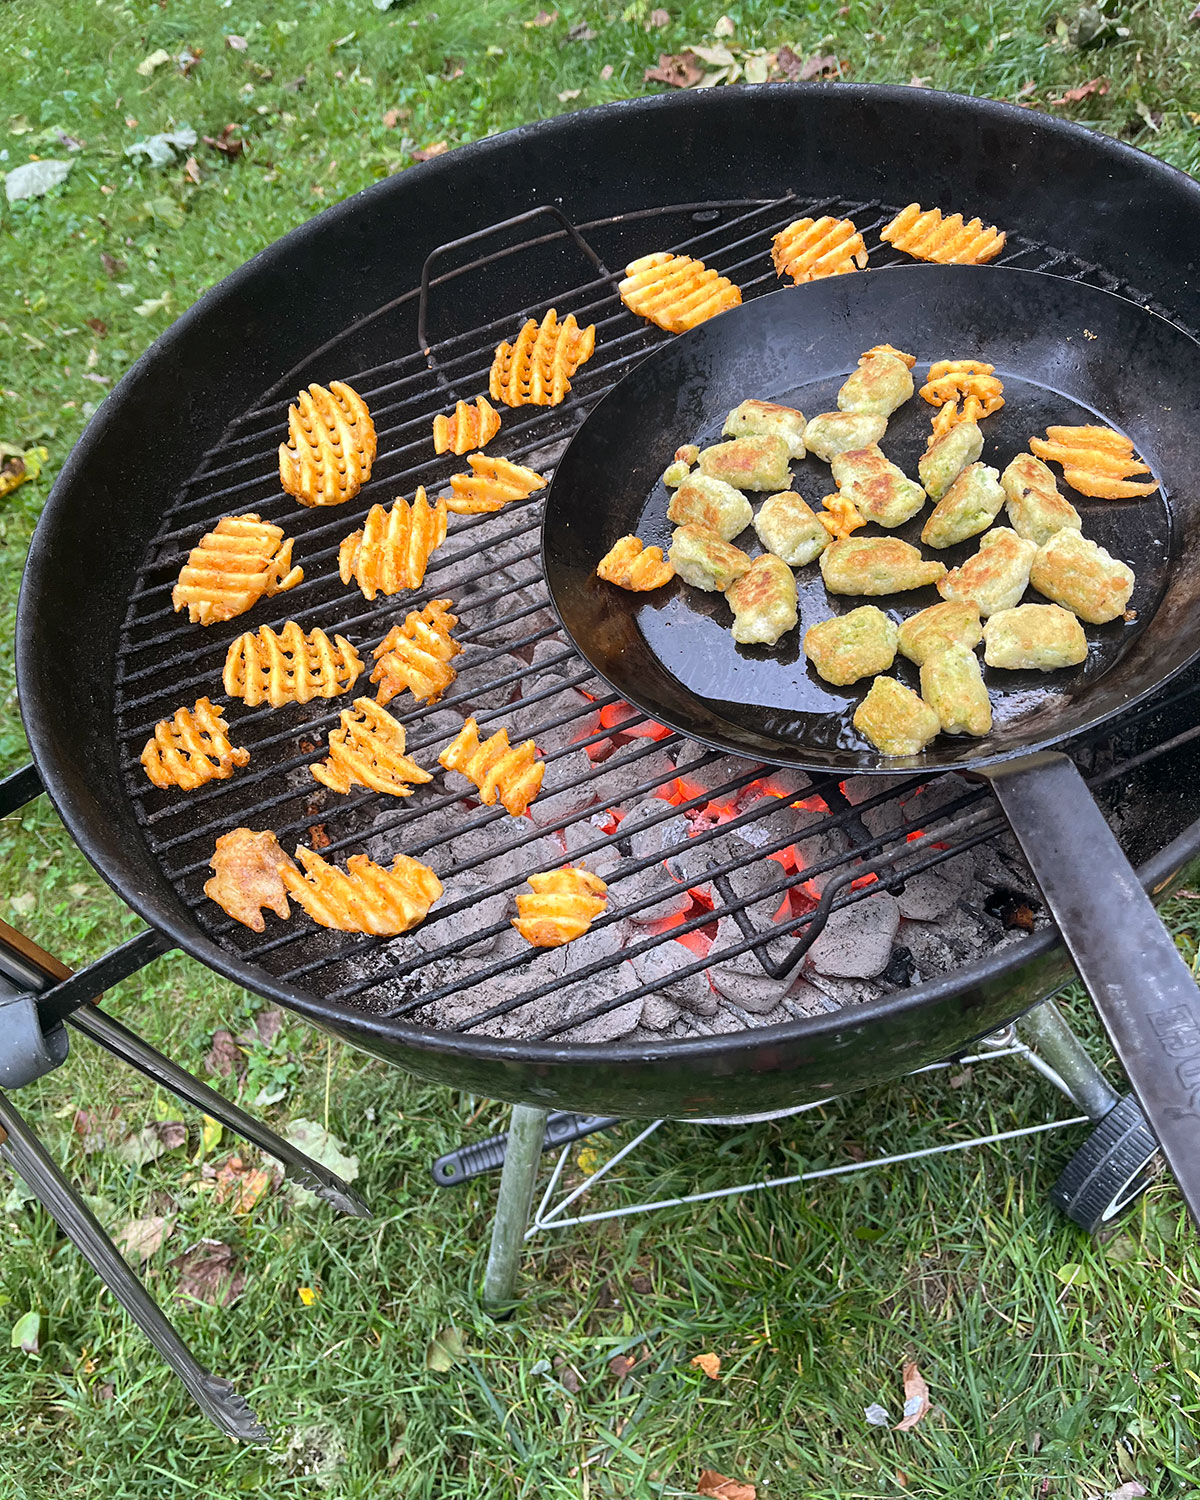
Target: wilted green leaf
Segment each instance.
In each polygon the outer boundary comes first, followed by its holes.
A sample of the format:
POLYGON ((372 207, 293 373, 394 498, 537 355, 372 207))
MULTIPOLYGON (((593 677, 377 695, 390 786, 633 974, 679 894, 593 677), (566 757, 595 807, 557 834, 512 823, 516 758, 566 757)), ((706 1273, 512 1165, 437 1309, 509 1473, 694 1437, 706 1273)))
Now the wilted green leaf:
POLYGON ((28 1354, 36 1354, 39 1348, 40 1314, 36 1311, 28 1311, 13 1326, 9 1345, 15 1349, 20 1349, 28 1354))
POLYGON ((465 1358, 466 1350, 461 1336, 457 1329, 451 1326, 440 1331, 429 1343, 426 1350, 425 1366, 427 1370, 444 1374, 465 1358))
POLYGON ((1090 1284, 1091 1276, 1089 1269, 1078 1263, 1067 1263, 1057 1269, 1055 1275, 1066 1286, 1086 1285, 1090 1284))

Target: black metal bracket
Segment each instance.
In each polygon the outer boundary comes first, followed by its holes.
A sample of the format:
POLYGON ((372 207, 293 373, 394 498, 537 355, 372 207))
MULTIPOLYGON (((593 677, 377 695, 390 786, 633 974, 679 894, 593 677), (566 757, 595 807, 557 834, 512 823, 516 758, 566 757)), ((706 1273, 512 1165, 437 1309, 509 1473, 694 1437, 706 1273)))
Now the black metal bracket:
POLYGON ((38 796, 45 790, 37 767, 31 762, 0 781, 0 818, 7 816, 38 796))
MULTIPOLYGON (((504 1166, 508 1140, 506 1132, 473 1144, 460 1147, 440 1157, 432 1164, 431 1173, 435 1184, 440 1187, 457 1186, 487 1173, 499 1170, 504 1166)), ((611 1128, 620 1123, 619 1117, 593 1116, 567 1112, 551 1112, 547 1117, 542 1152, 548 1152, 594 1133, 611 1128)))

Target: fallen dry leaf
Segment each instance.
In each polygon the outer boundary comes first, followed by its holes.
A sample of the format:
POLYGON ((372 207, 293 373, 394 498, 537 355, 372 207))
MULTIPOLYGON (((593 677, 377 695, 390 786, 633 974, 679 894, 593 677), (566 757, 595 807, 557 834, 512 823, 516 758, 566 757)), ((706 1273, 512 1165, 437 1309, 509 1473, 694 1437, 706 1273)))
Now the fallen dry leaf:
POLYGON ((789 45, 785 44, 778 49, 776 56, 776 67, 788 80, 795 81, 801 76, 801 71, 804 65, 803 60, 789 45))
POLYGON ((1188 17, 1189 22, 1195 22, 1200 21, 1200 5, 1197 5, 1188 17))
POLYGON ((679 54, 660 54, 657 67, 645 69, 644 82, 660 82, 667 86, 682 89, 689 88, 704 77, 704 70, 698 63, 694 53, 689 51, 679 54))
POLYGON ((715 1471, 705 1469, 701 1472, 695 1488, 699 1495, 712 1497, 716 1500, 756 1500, 756 1487, 727 1477, 715 1471))
POLYGON ((320 1300, 322 1294, 319 1286, 314 1287, 304 1285, 297 1287, 297 1294, 303 1306, 310 1307, 320 1300))
POLYGON ((418 162, 425 162, 450 150, 446 141, 440 141, 412 152, 413 159, 418 162))
POLYGON ((270 1047, 278 1037, 283 1021, 283 1013, 278 1007, 270 1006, 258 1012, 254 1019, 255 1029, 260 1039, 265 1046, 270 1047))
POLYGON ((214 1076, 228 1076, 236 1078, 240 1076, 244 1067, 244 1057, 230 1032, 224 1028, 220 1028, 213 1035, 212 1043, 204 1060, 207 1071, 214 1076))
POLYGON ((909 1430, 917 1425, 931 1409, 928 1386, 914 1361, 909 1361, 903 1365, 903 1381, 905 1397, 903 1420, 894 1428, 897 1432, 909 1430))
POLYGON ((106 274, 110 279, 114 279, 125 273, 127 269, 127 262, 111 255, 107 252, 101 252, 100 258, 106 274))
POLYGON ((1107 94, 1109 87, 1107 81, 1100 79, 1092 79, 1072 89, 1065 90, 1063 94, 1050 99, 1049 103, 1056 105, 1072 102, 1078 102, 1094 94, 1101 96, 1107 94))
POLYGON ((713 35, 719 38, 730 37, 734 36, 736 32, 736 24, 729 15, 721 15, 713 27, 713 35))
POLYGON ((579 1373, 560 1355, 556 1355, 553 1361, 554 1374, 561 1386, 571 1394, 578 1394, 582 1383, 579 1373))
POLYGON ((647 19, 646 26, 647 30, 663 28, 670 24, 671 18, 670 14, 667 10, 659 8, 652 11, 647 19))
POLYGON ((246 52, 248 45, 245 37, 231 34, 226 36, 226 45, 231 49, 240 52, 246 52))
POLYGON ((720 1357, 711 1351, 695 1355, 690 1361, 691 1365, 700 1368, 709 1379, 716 1380, 719 1376, 721 1365, 720 1357))
POLYGON ((231 1247, 217 1240, 203 1239, 167 1263, 179 1276, 176 1293, 213 1306, 229 1306, 243 1293, 246 1279, 245 1273, 238 1268, 236 1255, 231 1247))
POLYGON ((525 22, 525 28, 542 27, 553 24, 558 19, 558 11, 554 11, 548 12, 540 9, 533 19, 525 22))
POLYGON ((217 137, 203 136, 204 143, 224 155, 231 161, 241 156, 245 147, 244 139, 232 139, 233 133, 239 128, 237 124, 232 122, 226 124, 217 137))
POLYGON ((568 27, 567 38, 568 42, 586 42, 596 39, 598 34, 585 22, 578 22, 568 27))
POLYGON ((801 67, 798 75, 799 81, 807 81, 831 74, 836 75, 841 71, 837 57, 833 55, 814 55, 806 60, 801 67))
POLYGON ((610 64, 606 64, 600 71, 599 77, 603 81, 607 81, 612 78, 614 71, 614 67, 610 64))
POLYGON ((185 178, 194 184, 199 185, 201 178, 199 164, 194 156, 189 156, 185 162, 184 171, 185 178))
POLYGON ((633 1368, 637 1362, 635 1358, 627 1355, 615 1355, 608 1362, 608 1366, 612 1374, 619 1379, 625 1378, 633 1368))
POLYGON ((1137 1500, 1137 1497, 1145 1497, 1149 1493, 1137 1480, 1123 1483, 1118 1489, 1111 1492, 1106 1496, 1106 1500, 1137 1500))
POLYGON ((133 1220, 115 1236, 115 1241, 127 1258, 131 1257, 143 1262, 153 1255, 173 1231, 173 1225, 164 1216, 157 1215, 133 1220))
POLYGON ((274 1172, 269 1168, 255 1167, 237 1155, 232 1155, 217 1168, 213 1200, 219 1204, 228 1204, 235 1215, 250 1213, 275 1181, 274 1172))
POLYGON ((581 89, 571 89, 562 91, 557 94, 558 101, 562 103, 567 103, 579 97, 582 91, 581 89))
POLYGON ((203 48, 186 46, 175 59, 182 75, 188 78, 198 65, 203 55, 203 48))
POLYGON ((394 129, 399 121, 409 118, 411 111, 406 108, 393 108, 385 112, 382 118, 386 128, 394 129))

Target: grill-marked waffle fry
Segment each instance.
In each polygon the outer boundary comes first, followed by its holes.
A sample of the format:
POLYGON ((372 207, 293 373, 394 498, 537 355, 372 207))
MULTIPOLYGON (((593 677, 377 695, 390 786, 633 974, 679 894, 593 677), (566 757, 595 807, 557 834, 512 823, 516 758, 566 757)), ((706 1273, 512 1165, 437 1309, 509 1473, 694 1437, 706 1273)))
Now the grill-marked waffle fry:
POLYGON ((851 220, 823 216, 815 220, 808 217, 794 221, 772 238, 772 260, 778 276, 790 276, 795 285, 832 275, 847 274, 866 267, 868 256, 863 238, 851 220))
POLYGON ((187 608, 190 622, 204 626, 233 618, 249 610, 258 600, 289 590, 304 579, 303 568, 290 565, 293 543, 278 525, 262 522, 257 514, 223 517, 189 554, 171 596, 175 612, 187 608))
POLYGON ((646 548, 640 539, 632 534, 619 539, 597 565, 596 572, 600 578, 626 590, 640 592, 653 590, 669 582, 676 575, 673 565, 664 559, 661 548, 657 546, 646 548))
POLYGON ((533 894, 520 893, 516 898, 518 916, 511 924, 527 942, 536 947, 557 947, 572 941, 587 932, 595 918, 607 908, 607 885, 600 877, 581 867, 566 866, 557 871, 532 874, 527 880, 533 894))
POLYGON ((573 313, 560 323, 552 307, 539 323, 531 318, 524 324, 513 343, 503 342, 497 346, 489 376, 489 394, 509 407, 560 404, 571 387, 570 382, 577 369, 591 357, 595 344, 595 325, 580 329, 573 313))
POLYGON ((452 475, 450 481, 452 494, 438 501, 456 514, 477 514, 497 511, 513 501, 526 499, 535 492, 546 487, 547 480, 531 469, 514 464, 503 458, 492 458, 482 454, 471 454, 467 460, 473 473, 452 475))
POLYGON ((438 414, 433 418, 433 439, 436 453, 440 455, 448 451, 461 455, 485 446, 500 430, 501 418, 485 397, 478 396, 473 406, 461 400, 457 402, 454 413, 450 415, 438 414))
POLYGON ((911 203, 880 231, 881 238, 900 250, 918 259, 943 264, 983 264, 995 258, 1002 250, 1006 241, 1006 234, 992 226, 984 226, 978 218, 965 223, 960 213, 945 217, 939 209, 922 210, 919 204, 911 203))
POLYGON ((316 923, 326 928, 382 936, 394 936, 407 932, 424 920, 431 906, 441 897, 443 886, 435 873, 428 867, 400 853, 395 856, 390 871, 360 854, 349 856, 345 873, 310 849, 298 846, 295 854, 305 873, 281 864, 280 874, 287 891, 316 923))
POLYGON ((1138 497, 1154 493, 1159 488, 1155 481, 1131 482, 1130 475, 1151 473, 1150 468, 1135 457, 1132 440, 1106 427, 1088 425, 1079 427, 1049 426, 1046 439, 1030 438, 1029 447, 1038 458, 1061 465, 1064 480, 1079 493, 1092 497, 1113 499, 1138 497))
POLYGON ((339 574, 344 585, 355 580, 368 601, 373 601, 378 593, 389 595, 419 587, 423 580, 430 555, 445 540, 447 525, 447 503, 444 498, 429 506, 424 487, 419 487, 411 504, 398 496, 389 511, 379 504, 371 508, 362 527, 343 540, 339 549, 339 574))
POLYGON ((824 496, 821 503, 826 513, 818 513, 817 519, 833 539, 844 539, 867 524, 848 495, 838 493, 824 496))
POLYGON ((377 701, 384 706, 407 689, 419 701, 436 702, 455 680, 457 672, 448 662, 464 648, 450 636, 450 631, 458 622, 457 617, 449 612, 450 599, 433 600, 421 611, 410 611, 402 624, 394 625, 373 653, 376 663, 370 681, 378 684, 377 701))
POLYGON ((295 865, 284 853, 273 831, 256 832, 241 826, 217 839, 214 852, 209 862, 214 874, 204 885, 204 893, 236 921, 260 934, 266 928, 261 908, 267 907, 283 920, 291 915, 280 868, 295 865))
POLYGON ((236 768, 247 764, 250 758, 249 750, 231 747, 221 707, 213 705, 207 697, 199 698, 192 709, 180 708, 172 718, 158 723, 141 756, 143 768, 154 785, 163 789, 174 786, 191 791, 211 781, 228 779, 236 768))
POLYGON ((537 795, 544 775, 545 763, 536 757, 535 745, 532 738, 517 746, 510 746, 506 729, 502 728, 482 743, 479 739, 477 722, 472 715, 452 742, 441 751, 438 758, 441 765, 464 776, 477 786, 481 803, 491 807, 498 799, 512 816, 522 815, 537 795))
POLYGON ((376 433, 366 404, 350 386, 334 380, 328 389, 315 384, 299 395, 297 403, 289 407, 289 440, 278 448, 281 486, 304 506, 338 505, 354 497, 369 478, 376 451, 376 433))
POLYGON ((666 252, 656 252, 633 261, 626 268, 626 276, 618 288, 621 299, 631 311, 671 333, 681 333, 741 302, 741 289, 699 260, 666 252))
POLYGON ((352 644, 339 634, 331 640, 320 628, 306 634, 296 622, 288 621, 278 635, 267 625, 239 637, 229 646, 223 674, 224 689, 230 696, 241 698, 249 708, 267 701, 272 707, 337 696, 352 689, 364 666, 352 644))
POLYGON ((405 755, 405 728, 374 700, 359 697, 350 708, 341 711, 339 728, 329 733, 327 759, 310 767, 313 777, 335 792, 347 793, 355 783, 377 792, 403 797, 410 796, 413 785, 430 782, 433 776, 405 755))
POLYGON ((942 360, 931 365, 927 381, 920 387, 920 395, 928 403, 939 408, 932 424, 932 432, 926 443, 929 448, 952 427, 964 422, 976 422, 999 411, 1004 405, 1002 382, 994 375, 994 365, 973 360, 942 360))

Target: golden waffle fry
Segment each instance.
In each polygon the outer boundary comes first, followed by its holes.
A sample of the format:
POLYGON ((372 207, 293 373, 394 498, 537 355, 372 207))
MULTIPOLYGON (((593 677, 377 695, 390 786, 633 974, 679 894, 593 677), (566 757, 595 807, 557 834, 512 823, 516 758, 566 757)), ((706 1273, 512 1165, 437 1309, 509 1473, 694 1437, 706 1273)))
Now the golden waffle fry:
POLYGON ((864 352, 859 362, 879 354, 888 354, 902 361, 910 371, 915 365, 917 356, 904 353, 887 342, 872 347, 864 352))
POLYGON ((517 894, 518 917, 511 924, 527 942, 536 947, 556 947, 572 941, 588 931, 594 918, 607 908, 607 885, 600 877, 580 867, 566 866, 556 871, 531 875, 527 880, 534 894, 517 894))
POLYGON ((868 255, 862 236, 851 220, 823 216, 817 219, 803 218, 791 223, 772 238, 772 261, 779 276, 790 276, 795 285, 832 275, 847 274, 866 267, 868 255))
POLYGON ((431 906, 441 897, 443 886, 435 873, 428 867, 400 853, 395 856, 390 871, 360 854, 349 856, 345 873, 329 863, 310 848, 297 847, 296 857, 304 867, 303 875, 292 866, 280 865, 280 874, 287 891, 318 925, 338 930, 390 937, 407 932, 424 920, 431 906))
POLYGON ((405 755, 405 728, 372 699, 358 698, 351 707, 340 712, 341 727, 330 732, 327 759, 309 767, 314 778, 337 793, 348 793, 354 784, 362 785, 373 791, 404 797, 411 795, 412 785, 428 783, 433 777, 405 755))
POLYGON ((286 891, 280 872, 281 867, 295 867, 292 861, 285 855, 272 831, 257 832, 240 827, 217 839, 214 853, 209 862, 214 874, 204 885, 204 893, 235 920, 258 933, 264 932, 263 906, 284 920, 291 916, 286 891))
POLYGON ((489 377, 489 395, 510 407, 559 404, 571 388, 570 381, 577 369, 591 357, 595 344, 595 325, 580 329, 572 313, 560 325, 555 309, 551 308, 539 323, 531 318, 523 326, 514 343, 503 342, 497 346, 489 377))
POLYGON ((468 461, 473 473, 452 475, 450 481, 453 494, 438 501, 457 514, 473 514, 495 512, 512 501, 525 499, 535 492, 546 487, 548 481, 533 470, 514 464, 504 458, 491 458, 482 454, 470 454, 468 461))
POLYGON ((334 506, 352 498, 369 478, 376 451, 376 433, 366 404, 350 386, 334 380, 328 389, 315 384, 299 395, 297 404, 289 407, 289 441, 279 447, 279 470, 282 487, 304 506, 334 506))
POLYGON ((221 707, 214 706, 207 697, 201 697, 192 709, 182 708, 171 718, 158 723, 141 756, 141 762, 152 784, 163 789, 173 786, 192 791, 210 781, 228 779, 236 768, 247 764, 250 758, 249 750, 231 747, 221 707))
POLYGON ((500 430, 501 422, 500 416, 484 396, 478 396, 473 406, 459 399, 452 415, 439 414, 433 418, 433 439, 436 453, 440 455, 448 451, 461 455, 485 446, 500 430))
POLYGON ((661 548, 657 546, 646 548, 638 537, 630 535, 619 539, 596 567, 596 573, 600 578, 626 590, 638 592, 653 590, 669 582, 675 575, 674 566, 664 559, 661 548))
POLYGON ((428 504, 425 489, 419 486, 411 504, 398 496, 389 512, 379 505, 372 506, 362 528, 344 539, 339 550, 339 574, 344 585, 356 581, 368 601, 373 601, 379 591, 389 596, 404 590, 418 588, 423 580, 430 555, 445 539, 447 527, 447 502, 440 498, 433 507, 428 504))
POLYGON ((373 653, 377 663, 369 680, 378 684, 377 701, 384 706, 407 688, 418 701, 433 703, 439 700, 458 675, 448 662, 464 648, 450 636, 450 631, 458 622, 457 617, 449 612, 450 599, 433 600, 421 611, 410 611, 402 624, 394 625, 373 653))
POLYGON ((534 741, 530 739, 515 747, 510 747, 506 728, 502 728, 485 741, 479 742, 477 722, 473 716, 468 718, 459 734, 438 756, 440 765, 463 775, 477 786, 481 803, 490 807, 498 799, 512 816, 522 815, 538 794, 546 765, 536 757, 534 741))
POLYGON ((850 536, 853 532, 865 526, 866 522, 848 495, 838 493, 823 497, 822 504, 827 514, 817 513, 817 519, 833 539, 843 539, 850 536))
POLYGON ((256 633, 247 631, 229 646, 223 674, 224 689, 230 696, 241 698, 250 708, 267 701, 273 708, 294 702, 303 704, 315 698, 332 698, 350 690, 364 668, 355 648, 339 634, 332 641, 320 628, 306 634, 296 622, 287 621, 279 635, 265 625, 256 633))
POLYGON ((293 543, 277 525, 262 522, 257 514, 224 517, 190 552, 171 595, 175 612, 187 607, 190 621, 205 626, 243 614, 262 598, 289 590, 304 579, 303 568, 290 566, 293 543))
POLYGON ((631 311, 671 333, 681 333, 729 308, 741 304, 741 290, 730 281, 698 260, 665 252, 657 252, 637 259, 626 266, 626 278, 620 282, 618 290, 622 300, 631 311))
POLYGON ((925 402, 940 408, 933 420, 931 436, 926 440, 928 448, 953 426, 966 421, 977 422, 1004 407, 1003 384, 994 374, 994 365, 973 360, 943 360, 931 365, 928 378, 919 391, 925 402))
POLYGON ((945 264, 983 264, 995 258, 1005 246, 1006 234, 992 226, 984 226, 978 218, 965 223, 960 213, 944 217, 939 208, 923 211, 919 204, 911 203, 880 231, 881 238, 917 259, 945 264))
POLYGON ((1150 495, 1158 489, 1157 482, 1130 482, 1130 475, 1151 473, 1150 468, 1135 457, 1132 440, 1106 427, 1088 425, 1079 427, 1048 426, 1046 439, 1030 438, 1029 447, 1039 459, 1061 464, 1064 480, 1079 493, 1092 497, 1116 499, 1150 495))

